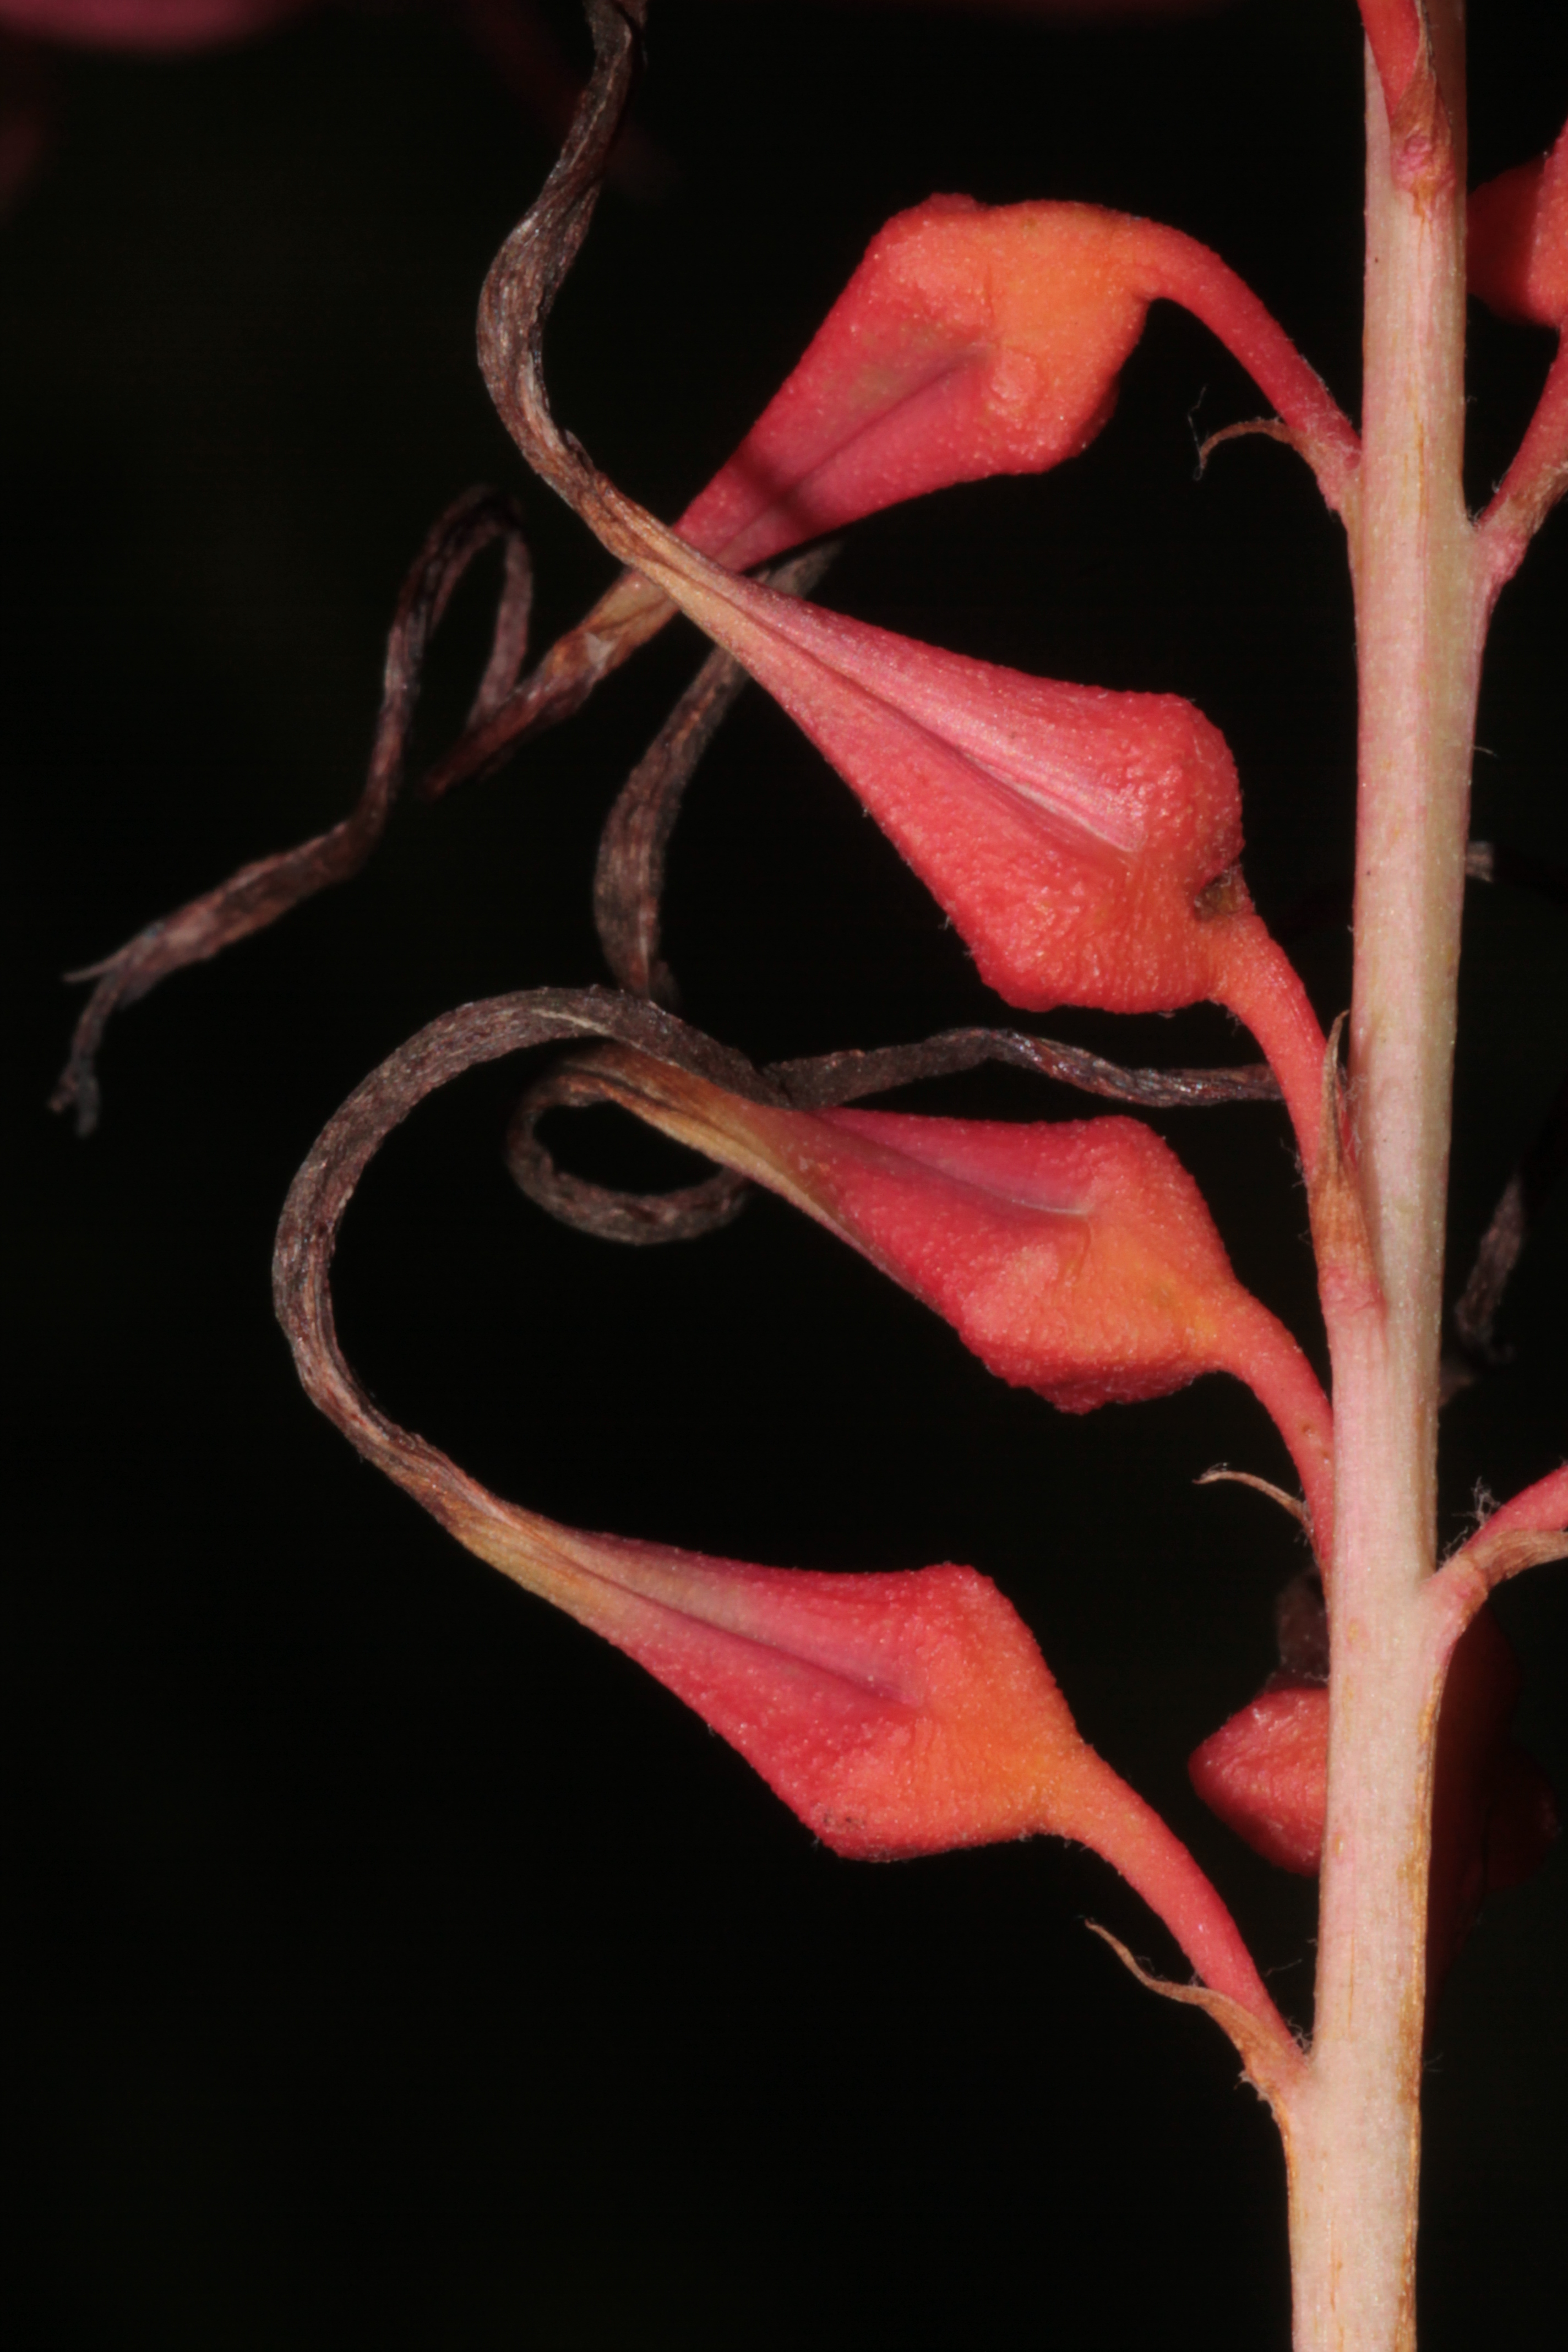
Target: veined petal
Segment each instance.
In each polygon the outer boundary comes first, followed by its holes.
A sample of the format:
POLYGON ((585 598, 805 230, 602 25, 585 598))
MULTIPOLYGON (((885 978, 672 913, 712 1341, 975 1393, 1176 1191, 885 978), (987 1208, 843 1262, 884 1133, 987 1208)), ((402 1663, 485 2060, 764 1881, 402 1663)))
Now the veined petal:
POLYGON ((1040 1011, 1065 1001, 1123 1011, 1171 1010, 1210 994, 1215 980, 1216 927, 1197 905, 1204 890, 1234 866, 1243 845, 1236 770, 1219 732, 1179 698, 1113 693, 1047 681, 923 646, 739 581, 714 588, 705 579, 678 583, 683 606, 768 688, 837 769, 954 921, 987 982, 1013 1003, 1040 1011))
POLYGON ((675 1138, 783 1193, 943 1316, 991 1370, 1071 1412, 1167 1393, 1207 1371, 1228 1370, 1250 1385, 1273 1416, 1299 1469, 1319 1542, 1326 1550, 1331 1518, 1331 1415, 1319 1385, 1291 1337, 1237 1282, 1200 1194, 1168 1147, 1131 1118, 1019 1125, 845 1110, 812 1113, 761 1106, 626 1046, 601 1048, 577 1065, 603 1094, 675 1138))
POLYGON ((927 646, 773 592, 699 555, 608 484, 569 462, 555 470, 574 505, 608 546, 672 599, 772 692, 844 776, 952 918, 986 980, 1012 1003, 1039 1011, 1065 1002, 1124 1012, 1170 1011, 1209 996, 1231 1007, 1253 1029, 1280 1079, 1310 1174, 1318 1145, 1323 1039, 1297 975, 1253 911, 1235 863, 1241 847, 1239 788, 1225 739, 1194 707, 1177 697, 1117 693, 1046 680, 927 646))
POLYGON ((738 570, 900 500, 959 481, 1047 469, 1087 446, 1111 414, 1119 373, 1142 335, 1149 296, 1128 274, 1132 223, 1084 205, 1026 204, 993 209, 964 196, 941 195, 894 217, 878 235, 799 363, 729 462, 685 511, 675 528, 693 544, 738 570))
POLYGON ((769 1569, 568 1529, 486 1497, 489 1509, 442 1515, 461 1541, 528 1589, 562 1608, 633 1657, 728 1739, 809 1829, 847 1859, 891 1860, 1042 1833, 1073 1839, 1106 1858, 1163 1917, 1205 1981, 1275 2032, 1283 2032, 1228 1913, 1182 1843, 1081 1737, 1033 1638, 997 1588, 968 1568, 946 1565, 916 1571, 852 1575, 769 1569))
POLYGON ((826 1844, 855 1859, 890 1859, 1052 1830, 1073 1835, 1087 1750, 1031 1637, 997 1588, 965 1567, 944 1566, 904 1573, 854 1575, 774 1570, 560 1528, 523 1514, 504 1535, 476 1528, 486 1558, 631 1654, 731 1743, 826 1844))

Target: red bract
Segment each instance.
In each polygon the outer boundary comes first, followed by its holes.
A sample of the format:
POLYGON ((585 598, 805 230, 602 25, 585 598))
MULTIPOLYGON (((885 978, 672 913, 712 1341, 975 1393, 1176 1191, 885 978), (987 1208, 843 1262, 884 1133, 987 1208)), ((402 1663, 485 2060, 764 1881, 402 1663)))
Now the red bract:
POLYGON ((904 1574, 813 1576, 563 1533, 549 1551, 530 1555, 531 1580, 551 1600, 627 1652, 725 1736, 824 1842, 848 1857, 890 1859, 1064 1827, 1074 1811, 1072 1785, 1084 1745, 1027 1631, 997 1589, 968 1569, 946 1566, 904 1574))
POLYGON ((703 583, 679 583, 681 602, 774 696, 837 768, 943 906, 973 953, 983 977, 1012 1003, 1040 1011, 1065 1001, 1126 1012, 1174 1009, 1213 993, 1229 906, 1207 912, 1201 894, 1236 865, 1243 844, 1237 774, 1222 737, 1193 707, 1173 697, 1107 692, 1030 677, 924 646, 739 581, 713 593, 703 583))
POLYGON ((814 1114, 760 1106, 630 1049, 608 1046, 585 1064, 600 1090, 664 1131, 783 1193, 943 1316, 991 1370, 1071 1412, 1168 1393, 1205 1372, 1227 1370, 1251 1386, 1275 1419, 1300 1475, 1320 1542, 1327 1545, 1331 1517, 1331 1425, 1328 1403, 1290 1335, 1237 1281, 1200 1194, 1166 1145, 1137 1121, 1114 1117, 1074 1123, 1015 1125, 842 1110, 814 1114))
POLYGON ((965 1567, 943 1566, 901 1574, 836 1575, 773 1570, 524 1522, 498 1547, 508 1572, 637 1659, 732 1744, 823 1842, 848 1858, 893 1859, 1049 1830, 1073 1835, 1086 1750, 1029 1633, 994 1586, 965 1567))

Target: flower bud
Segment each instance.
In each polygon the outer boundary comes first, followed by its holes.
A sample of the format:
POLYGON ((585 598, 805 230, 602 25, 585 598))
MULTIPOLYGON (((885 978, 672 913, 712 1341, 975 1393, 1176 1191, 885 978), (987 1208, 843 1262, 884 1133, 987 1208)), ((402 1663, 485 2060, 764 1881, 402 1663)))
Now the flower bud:
MULTIPOLYGON (((1474 1924, 1485 1894, 1520 1883, 1541 1866, 1559 1832, 1555 1801, 1543 1772, 1509 1731, 1521 1682, 1512 1651, 1489 1609, 1479 1612, 1454 1651, 1444 1691, 1436 1745, 1428 1922, 1428 1985, 1435 1991, 1474 1924)), ((1271 1677, 1258 1696, 1195 1750, 1188 1765, 1194 1787, 1207 1805, 1264 1858, 1291 1872, 1314 1876, 1320 1868, 1326 1809, 1331 1704, 1328 1687, 1283 1673, 1271 1677)))
POLYGON ((1270 397, 1334 502, 1356 455, 1355 436, 1316 376, 1258 299, 1208 248, 1163 225, 1081 204, 1037 202, 989 208, 966 196, 941 195, 896 216, 879 233, 800 362, 731 458, 679 519, 679 536, 733 570, 746 570, 788 547, 917 495, 962 481, 1045 470, 1084 449, 1112 414, 1120 373, 1141 337, 1150 302, 1163 297, 1181 302, 1212 328, 1270 397))

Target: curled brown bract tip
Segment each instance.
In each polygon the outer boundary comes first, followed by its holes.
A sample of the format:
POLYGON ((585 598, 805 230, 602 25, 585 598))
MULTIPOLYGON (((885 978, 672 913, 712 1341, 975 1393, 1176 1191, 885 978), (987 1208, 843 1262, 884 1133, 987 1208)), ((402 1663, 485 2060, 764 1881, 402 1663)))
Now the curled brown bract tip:
POLYGON ((1291 447, 1311 460, 1302 446, 1301 436, 1278 418, 1260 418, 1235 423, 1206 436, 1198 447, 1198 472, 1201 479, 1212 453, 1221 446, 1244 437, 1262 436, 1269 438, 1291 447))
POLYGON ((508 1169, 520 1190, 560 1222, 603 1239, 637 1245, 693 1239, 731 1223, 743 1208, 752 1188, 744 1176, 727 1169, 699 1183, 664 1192, 633 1193, 595 1184, 559 1167, 536 1135, 538 1120, 550 1109, 587 1107, 617 1099, 596 1075, 591 1055, 557 1068, 537 1082, 523 1097, 508 1129, 505 1150, 508 1169))
POLYGON ((1342 1013, 1333 1024, 1323 1055, 1319 1160, 1309 1191, 1310 1219, 1320 1278, 1320 1291, 1331 1332, 1338 1318, 1382 1308, 1383 1297, 1373 1262, 1356 1168, 1353 1139, 1340 1068, 1340 1042, 1348 1016, 1342 1013))
POLYGON ((1310 1520, 1303 1502, 1260 1475, 1233 1469, 1225 1465, 1215 1465, 1194 1481, 1198 1487, 1225 1483, 1240 1485, 1262 1494, 1276 1504, 1310 1533, 1310 1520))
POLYGON ((340 1223, 362 1176, 383 1142, 426 1096, 469 1069, 542 1044, 613 1039, 752 1099, 777 1100, 776 1094, 748 1063, 655 1006, 609 990, 527 992, 469 1004, 429 1024, 367 1076, 329 1121, 294 1181, 280 1221, 274 1260, 274 1302, 308 1395, 353 1444, 463 1540, 509 1511, 424 1440, 399 1427, 376 1407, 355 1381, 337 1341, 330 1292, 331 1266, 340 1223))
POLYGON ((500 249, 480 293, 478 336, 479 363, 498 413, 531 465, 570 502, 595 476, 583 452, 559 434, 550 412, 542 380, 542 328, 590 225, 604 181, 605 169, 632 91, 645 0, 584 0, 595 52, 593 72, 575 111, 566 142, 536 201, 500 249))
MULTIPOLYGON (((1077 1048, 1020 1034, 965 1028, 906 1045, 841 1052, 771 1064, 752 1076, 773 1093, 757 1097, 810 1111, 831 1108, 928 1079, 964 1073, 991 1062, 1010 1066, 1106 1098, 1149 1109, 1278 1100, 1278 1086, 1267 1066, 1246 1066, 1231 1071, 1126 1069, 1077 1048)), ((559 1169, 537 1135, 537 1122, 547 1110, 623 1099, 594 1054, 586 1052, 542 1079, 525 1095, 508 1133, 508 1168, 521 1190, 559 1220, 602 1238, 638 1244, 690 1239, 727 1223, 737 1214, 751 1189, 746 1180, 730 1173, 672 1192, 637 1194, 598 1186, 559 1169)))
POLYGON ((245 866, 216 887, 149 926, 114 954, 67 978, 97 982, 77 1024, 68 1061, 50 1102, 55 1110, 75 1109, 78 1133, 91 1133, 100 1108, 95 1062, 110 1019, 181 968, 205 960, 274 922, 308 898, 358 873, 379 842, 405 780, 405 755, 428 644, 460 580, 477 557, 499 540, 504 549, 504 571, 489 657, 469 713, 468 730, 481 724, 511 691, 526 649, 531 593, 531 573, 519 510, 510 497, 482 487, 465 493, 437 519, 404 582, 388 639, 382 698, 365 783, 352 812, 329 830, 286 851, 245 866))
POLYGON ((1306 2073, 1306 2054, 1279 2029, 1273 2030, 1240 2003, 1201 1984, 1176 1985, 1146 1970, 1115 1935, 1093 1920, 1083 1923, 1114 1952, 1122 1964, 1143 1988, 1163 1999, 1205 2011, 1229 2035, 1242 2059, 1247 2080, 1279 2118, 1282 2129, 1287 2128, 1289 2097, 1306 2073))
MULTIPOLYGON (((630 992, 672 1007, 679 1003, 679 985, 660 952, 660 911, 668 845, 691 775, 747 680, 747 674, 726 652, 713 650, 616 800, 601 834, 594 886, 595 919, 602 949, 616 981, 630 992)), ((824 577, 838 550, 831 543, 795 557, 761 575, 766 585, 788 596, 807 596, 824 577)))

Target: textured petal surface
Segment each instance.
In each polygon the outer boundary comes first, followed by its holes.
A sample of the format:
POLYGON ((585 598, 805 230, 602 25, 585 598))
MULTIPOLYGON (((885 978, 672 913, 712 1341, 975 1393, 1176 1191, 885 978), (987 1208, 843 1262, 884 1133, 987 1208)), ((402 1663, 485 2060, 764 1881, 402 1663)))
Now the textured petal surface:
POLYGON ((953 919, 986 981, 1013 1003, 1037 1010, 1068 1001, 1125 1012, 1176 1009, 1212 993, 1225 952, 1227 918, 1247 908, 1244 892, 1208 908, 1202 894, 1233 867, 1242 847, 1239 787, 1224 739, 1193 706, 1175 697, 1118 693, 1045 680, 930 647, 737 580, 664 567, 655 555, 643 568, 769 689, 830 760, 953 919))
POLYGON ((1326 1804, 1329 1700, 1326 1686, 1294 1684, 1267 1689, 1193 1752, 1188 1769, 1196 1792, 1218 1817, 1264 1858, 1295 1874, 1315 1875, 1320 1866, 1326 1804))
POLYGON ((799 1817, 836 1852, 856 1858, 896 1858, 1056 1829, 1071 1835, 1096 1769, 1031 1636, 995 1586, 966 1568, 946 1566, 900 1574, 833 1575, 766 1569, 595 1538, 567 1538, 591 1549, 592 1567, 550 1595, 645 1665, 736 1748, 799 1817))
POLYGON ((790 545, 935 488, 992 475, 1043 470, 1084 448, 1111 413, 1117 375, 1141 334, 1149 299, 1134 223, 1087 205, 1036 203, 992 209, 963 196, 940 196, 896 217, 878 235, 797 368, 732 458, 680 518, 680 535, 734 568, 745 569, 790 545))
POLYGON ((893 218, 877 236, 796 368, 733 457, 686 510, 677 528, 687 541, 738 570, 901 500, 957 482, 1047 469, 1086 447, 1112 414, 1119 374, 1139 340, 1152 299, 1175 299, 1203 320, 1250 372, 1321 473, 1336 481, 1355 460, 1356 437, 1316 376, 1249 289, 1207 248, 1161 224, 1082 204, 1036 202, 991 208, 964 196, 940 195, 893 218))
POLYGON ((1568 129, 1566 125, 1548 156, 1511 169, 1476 190, 1469 200, 1467 268, 1470 290, 1504 318, 1561 329, 1568 316, 1568 129))

